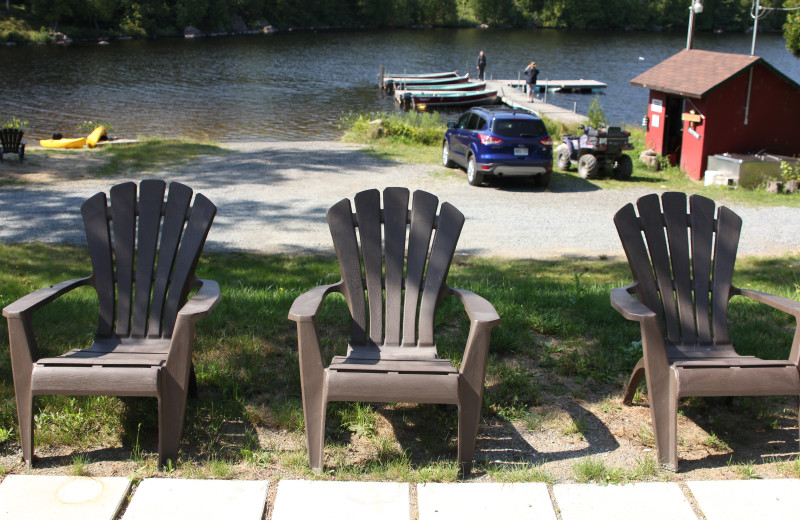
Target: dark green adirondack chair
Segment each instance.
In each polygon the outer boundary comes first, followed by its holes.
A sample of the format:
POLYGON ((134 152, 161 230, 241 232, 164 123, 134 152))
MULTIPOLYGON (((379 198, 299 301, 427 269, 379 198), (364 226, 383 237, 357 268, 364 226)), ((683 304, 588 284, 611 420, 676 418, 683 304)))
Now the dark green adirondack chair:
POLYGON ((659 460, 667 469, 678 470, 677 417, 679 398, 688 396, 800 395, 798 364, 800 360, 800 326, 796 330, 788 360, 766 360, 737 354, 729 336, 727 313, 729 299, 734 296, 748 297, 794 316, 796 323, 800 318, 800 303, 789 299, 732 286, 732 278, 742 223, 742 219, 727 207, 715 208, 714 201, 696 194, 688 198, 682 193, 665 193, 660 197, 654 194, 640 198, 635 206, 628 204, 617 212, 614 218, 634 279, 633 285, 612 290, 611 303, 624 317, 640 323, 644 357, 636 365, 624 393, 623 402, 629 405, 644 374, 646 378, 651 416, 659 460))
POLYGON ((13 153, 18 155, 20 163, 24 158, 26 142, 23 138, 23 131, 15 128, 4 128, 0 130, 0 162, 3 162, 3 158, 4 154, 9 154, 13 153))
POLYGON ((176 458, 182 429, 187 393, 193 383, 192 352, 196 320, 208 315, 218 303, 220 292, 216 282, 195 278, 194 271, 216 211, 215 205, 199 193, 194 198, 191 188, 172 182, 165 201, 166 183, 159 180, 144 180, 139 187, 130 181, 110 189, 110 207, 105 193, 98 193, 86 201, 81 208, 93 269, 92 276, 63 282, 34 292, 5 307, 2 311, 8 322, 11 356, 23 456, 29 466, 33 459, 33 397, 39 395, 96 395, 157 397, 159 412, 159 463, 176 458), (94 341, 88 349, 76 349, 56 357, 41 358, 34 333, 33 315, 36 310, 75 288, 89 285, 97 291, 99 320, 94 341), (199 291, 187 302, 190 291, 199 287, 199 291))
POLYGON ((464 475, 471 471, 481 405, 491 329, 499 323, 499 317, 491 303, 471 292, 447 287, 446 278, 465 217, 449 203, 443 203, 437 216, 438 198, 428 193, 416 190, 409 212, 409 190, 402 188, 387 188, 383 193, 383 209, 379 190, 364 191, 355 196, 355 213, 348 198, 341 201, 328 210, 327 216, 342 276, 341 282, 315 288, 297 298, 291 308, 289 318, 297 322, 303 403, 310 467, 318 473, 323 467, 326 405, 330 401, 441 403, 458 405, 458 460, 464 475), (438 303, 448 294, 460 298, 471 321, 471 327, 460 370, 448 360, 438 358, 434 337, 434 316, 438 303), (335 356, 327 367, 322 356, 316 316, 325 296, 333 292, 344 294, 352 320, 347 356, 335 356))

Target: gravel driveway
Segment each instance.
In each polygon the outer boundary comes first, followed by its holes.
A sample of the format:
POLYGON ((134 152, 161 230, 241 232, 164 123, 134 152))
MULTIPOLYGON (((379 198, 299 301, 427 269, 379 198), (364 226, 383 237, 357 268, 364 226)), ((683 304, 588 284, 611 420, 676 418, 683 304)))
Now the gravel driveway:
MULTIPOLYGON (((462 172, 432 165, 402 164, 375 158, 361 152, 359 146, 330 141, 308 142, 275 142, 225 143, 233 152, 226 156, 207 157, 164 172, 163 178, 184 182, 210 198, 220 208, 206 247, 213 250, 238 250, 271 253, 333 253, 324 213, 331 205, 364 189, 400 186, 429 191, 457 206, 468 218, 457 250, 462 254, 522 258, 551 258, 561 256, 622 256, 622 250, 611 219, 616 209, 654 190, 637 183, 625 190, 600 190, 585 182, 556 182, 544 192, 522 183, 504 183, 481 188, 469 187, 462 172)), ((0 192, 1 242, 56 242, 85 243, 78 209, 82 200, 123 180, 114 178, 60 182, 5 188, 0 192)), ((771 255, 795 252, 800 248, 800 208, 761 208, 730 206, 745 219, 740 255, 771 255)))

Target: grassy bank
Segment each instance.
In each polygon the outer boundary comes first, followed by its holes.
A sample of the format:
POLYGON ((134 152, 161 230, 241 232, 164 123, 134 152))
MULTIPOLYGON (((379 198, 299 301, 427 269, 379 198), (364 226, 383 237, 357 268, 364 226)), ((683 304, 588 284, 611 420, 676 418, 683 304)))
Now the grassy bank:
MULTIPOLYGON (((201 398, 189 402, 180 457, 170 471, 173 475, 193 477, 309 476, 304 442, 295 328, 286 316, 293 299, 310 287, 338 280, 338 269, 334 258, 246 254, 204 254, 197 275, 219 281, 223 300, 210 318, 200 321, 194 358, 201 398)), ((472 290, 493 301, 503 321, 492 337, 482 428, 552 429, 553 436, 571 436, 586 428, 585 419, 556 427, 554 403, 566 400, 615 407, 625 378, 640 354, 638 328, 620 317, 609 305, 609 290, 630 280, 627 264, 600 260, 521 261, 469 258, 457 260, 450 273, 449 284, 472 290)), ((455 415, 444 407, 334 403, 328 409, 327 476, 342 479, 455 480, 455 415)), ((157 428, 155 400, 45 396, 35 399, 37 454, 48 456, 48 465, 74 465, 79 453, 78 466, 96 459, 128 460, 126 472, 136 478, 161 474, 155 467, 157 428)), ((35 289, 89 273, 88 253, 83 247, 33 245, 0 245, 0 306, 35 289)), ((43 356, 87 345, 96 320, 95 297, 90 289, 78 290, 36 313, 36 327, 43 356)), ((786 357, 793 333, 786 316, 743 300, 732 301, 732 338, 749 343, 745 353, 770 358, 786 357)), ((785 416, 780 400, 752 399, 734 412, 713 400, 688 400, 684 409, 728 445, 739 441, 737 424, 777 424, 785 416)), ((737 264, 736 284, 796 298, 800 257, 744 260, 737 264)), ((0 356, 0 461, 0 473, 24 471, 14 455, 18 446, 15 404, 9 356, 0 356)), ((457 302, 447 298, 437 316, 438 344, 442 354, 459 362, 469 324, 457 302)), ((349 323, 343 299, 335 297, 325 305, 320 320, 326 359, 343 352, 349 323)), ((549 480, 548 474, 529 465, 505 465, 479 459, 478 475, 487 473, 495 480, 549 480)), ((8 352, 7 331, 0 331, 0 348, 8 352)), ((623 474, 635 479, 636 468, 626 468, 623 474)))
MULTIPOLYGON (((394 160, 440 164, 442 138, 446 130, 447 121, 456 119, 458 115, 445 115, 409 112, 395 113, 350 114, 342 120, 346 141, 368 144, 370 153, 390 160, 394 160)), ((625 127, 631 134, 631 139, 634 149, 628 153, 633 160, 634 170, 632 178, 626 181, 621 181, 608 177, 589 180, 581 179, 573 167, 569 172, 555 168, 550 187, 552 191, 569 190, 574 184, 587 184, 600 189, 619 189, 634 186, 651 188, 660 191, 677 191, 700 194, 724 203, 734 203, 770 206, 800 206, 800 193, 790 194, 770 194, 762 187, 750 190, 720 186, 706 186, 701 182, 693 181, 676 166, 670 166, 662 159, 662 169, 658 171, 650 170, 638 157, 645 148, 645 131, 638 127, 625 127)), ((554 149, 561 141, 562 134, 580 134, 579 127, 543 118, 548 130, 554 141, 554 149)))

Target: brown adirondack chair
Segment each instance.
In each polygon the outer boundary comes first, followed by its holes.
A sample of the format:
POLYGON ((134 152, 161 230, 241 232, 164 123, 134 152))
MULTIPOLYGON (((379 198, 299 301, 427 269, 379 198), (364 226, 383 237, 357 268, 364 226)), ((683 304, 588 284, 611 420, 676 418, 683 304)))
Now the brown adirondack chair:
POLYGON ((26 141, 22 139, 23 137, 23 131, 15 128, 4 128, 0 130, 0 162, 3 162, 3 155, 9 153, 14 153, 18 155, 20 161, 24 160, 24 156, 26 141))
POLYGON ((110 207, 105 193, 98 193, 86 201, 81 208, 93 269, 92 276, 66 281, 34 292, 5 307, 2 311, 8 322, 11 356, 23 456, 30 467, 33 459, 33 397, 37 395, 82 395, 149 396, 158 398, 159 430, 159 464, 177 457, 188 390, 196 391, 191 357, 196 320, 208 315, 218 303, 220 292, 216 282, 195 278, 194 271, 216 211, 214 204, 201 194, 197 194, 191 207, 192 189, 178 183, 171 183, 165 200, 166 183, 159 180, 141 181, 137 201, 137 185, 131 181, 110 189, 110 207), (41 358, 34 333, 33 312, 75 288, 88 285, 94 287, 98 297, 99 320, 94 341, 88 349, 76 349, 56 357, 41 358), (198 291, 187 301, 190 291, 198 287, 198 291))
POLYGON ((446 279, 465 216, 446 201, 437 216, 438 198, 423 191, 414 191, 412 208, 409 212, 409 190, 402 188, 387 188, 383 194, 383 209, 378 190, 363 191, 355 196, 355 214, 348 199, 344 199, 329 209, 327 216, 342 277, 338 283, 315 288, 298 297, 291 307, 289 318, 297 322, 303 403, 310 467, 318 473, 323 467, 326 405, 330 401, 401 402, 458 404, 458 459, 463 475, 471 471, 480 413, 491 329, 499 323, 499 317, 490 303, 473 292, 447 287, 446 279), (440 301, 449 294, 460 298, 472 323, 460 370, 448 360, 437 358, 433 327, 435 310, 440 301), (317 312, 326 296, 333 292, 344 294, 351 315, 351 335, 346 356, 336 356, 326 368, 316 324, 317 312))
POLYGON ((651 416, 659 460, 667 468, 677 471, 677 414, 680 397, 688 396, 800 395, 798 364, 800 357, 800 326, 796 330, 788 360, 766 360, 737 354, 729 336, 727 318, 728 301, 734 296, 748 297, 792 315, 800 322, 800 302, 756 291, 736 288, 731 283, 742 223, 741 218, 725 206, 715 209, 714 201, 696 194, 688 198, 682 193, 665 193, 660 197, 654 194, 642 197, 637 202, 638 214, 631 203, 617 212, 614 218, 634 279, 633 285, 611 290, 611 304, 624 318, 640 322, 644 356, 636 365, 623 396, 624 403, 630 405, 642 376, 646 377, 651 416))

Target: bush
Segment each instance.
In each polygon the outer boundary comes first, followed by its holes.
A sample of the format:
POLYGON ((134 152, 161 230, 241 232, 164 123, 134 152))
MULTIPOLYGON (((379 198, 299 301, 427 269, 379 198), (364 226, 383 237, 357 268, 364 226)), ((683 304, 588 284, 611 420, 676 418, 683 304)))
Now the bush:
POLYGON ((383 139, 408 144, 435 145, 440 142, 446 130, 446 125, 438 113, 404 112, 400 113, 372 112, 370 113, 351 113, 342 117, 341 125, 346 131, 346 138, 352 140, 363 142, 367 142, 377 139, 383 139), (379 127, 383 131, 378 131, 379 127))

